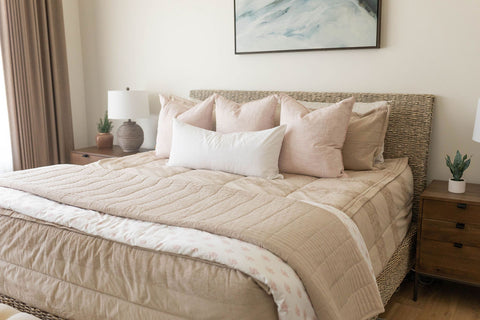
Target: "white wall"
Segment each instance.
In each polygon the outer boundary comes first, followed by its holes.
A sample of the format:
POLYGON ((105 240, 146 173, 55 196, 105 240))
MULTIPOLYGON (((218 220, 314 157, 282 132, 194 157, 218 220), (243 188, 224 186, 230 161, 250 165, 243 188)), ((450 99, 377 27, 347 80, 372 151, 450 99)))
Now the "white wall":
POLYGON ((85 101, 85 92, 83 70, 83 59, 82 52, 78 2, 75 0, 64 0, 63 7, 66 40, 67 46, 67 57, 69 72, 69 78, 71 101, 73 123, 74 143, 75 148, 81 148, 89 145, 89 140, 87 128, 87 119, 85 101))
MULTIPOLYGON (((383 1, 381 49, 303 52, 244 55, 234 55, 233 0, 101 0, 80 0, 79 6, 89 144, 94 144, 95 123, 105 110, 107 102, 107 90, 127 87, 152 91, 151 102, 158 112, 158 104, 153 92, 164 92, 187 96, 190 89, 210 88, 225 89, 384 92, 413 93, 431 93, 437 96, 428 178, 448 179, 449 173, 444 163, 445 153, 453 154, 457 149, 475 155, 466 177, 469 181, 480 182, 480 145, 471 141, 472 130, 477 100, 480 96, 480 2, 468 0, 421 0, 383 1)), ((154 126, 148 130, 146 144, 153 146, 154 126)))

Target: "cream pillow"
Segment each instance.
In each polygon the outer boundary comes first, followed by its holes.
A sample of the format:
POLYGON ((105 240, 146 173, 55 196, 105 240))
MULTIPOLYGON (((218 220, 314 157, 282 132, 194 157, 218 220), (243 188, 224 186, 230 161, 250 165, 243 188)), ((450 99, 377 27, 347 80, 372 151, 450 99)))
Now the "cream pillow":
POLYGON ((205 100, 193 106, 188 101, 180 100, 175 100, 160 94, 161 110, 159 115, 157 133, 155 152, 157 157, 168 158, 170 154, 172 135, 172 122, 175 117, 186 123, 208 130, 213 130, 213 114, 215 95, 211 96, 205 100))
POLYGON ((223 133, 254 131, 269 129, 274 127, 275 111, 278 105, 278 100, 275 94, 262 99, 240 104, 225 98, 219 95, 217 95, 215 99, 216 109, 216 131, 223 133))
POLYGON ((248 176, 255 176, 270 179, 280 178, 278 163, 279 155, 286 127, 282 126, 262 131, 229 133, 225 134, 195 127, 174 119, 173 126, 172 148, 168 165, 200 169, 218 170, 248 176))
MULTIPOLYGON (((361 102, 357 102, 355 103, 352 111, 355 113, 363 114, 375 109, 380 108, 387 105, 390 109, 391 101, 377 101, 375 102, 371 102, 367 103, 361 102)), ((331 103, 319 102, 298 101, 302 104, 308 108, 314 110, 321 108, 327 107, 331 105, 331 103)), ((384 161, 383 153, 384 149, 384 142, 382 144, 380 152, 376 155, 375 159, 375 163, 383 163, 384 161)))
POLYGON ((346 134, 349 121, 352 111, 353 105, 355 101, 353 97, 327 107, 310 112, 307 108, 294 99, 281 93, 279 97, 281 104, 281 116, 280 123, 287 126, 284 141, 280 155, 279 166, 282 172, 294 173, 314 176, 319 177, 340 177, 343 173, 344 168, 342 158, 342 149, 346 134))
POLYGON ((389 113, 389 105, 385 104, 366 113, 359 113, 353 112, 348 127, 346 137, 342 151, 344 167, 348 170, 372 170, 375 164, 375 160, 383 151, 384 140, 388 125, 389 113))

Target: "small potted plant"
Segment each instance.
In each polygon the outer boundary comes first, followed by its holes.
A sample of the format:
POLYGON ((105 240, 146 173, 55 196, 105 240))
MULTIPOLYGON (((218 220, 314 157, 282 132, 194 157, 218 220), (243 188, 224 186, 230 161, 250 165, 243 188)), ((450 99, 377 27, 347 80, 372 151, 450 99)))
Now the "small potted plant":
POLYGON ((102 148, 112 148, 113 144, 113 135, 110 133, 113 127, 112 122, 109 120, 108 115, 108 111, 106 111, 103 120, 101 117, 98 124, 97 125, 98 132, 96 138, 96 140, 97 148, 101 149, 102 148))
POLYGON ((449 181, 448 187, 448 191, 454 193, 465 193, 466 183, 462 177, 464 172, 469 166, 471 161, 471 157, 467 159, 467 153, 463 157, 460 152, 457 150, 456 154, 452 163, 451 159, 449 155, 446 156, 446 164, 449 168, 451 172, 453 177, 449 181))

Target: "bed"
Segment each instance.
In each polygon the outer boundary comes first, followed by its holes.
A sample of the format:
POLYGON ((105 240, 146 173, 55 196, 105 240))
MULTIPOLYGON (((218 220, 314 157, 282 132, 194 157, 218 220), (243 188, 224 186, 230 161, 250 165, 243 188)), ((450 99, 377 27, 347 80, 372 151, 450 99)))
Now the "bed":
MULTIPOLYGON (((267 319, 277 317, 277 307, 271 297, 271 289, 247 273, 228 268, 220 262, 186 258, 180 254, 159 253, 135 243, 127 244, 112 240, 106 240, 99 235, 90 235, 84 231, 55 223, 47 223, 11 210, 2 210, 2 223, 0 259, 3 265, 0 274, 0 301, 17 307, 45 319, 59 319, 54 314, 67 318, 91 318, 99 309, 100 318, 120 318, 113 311, 135 312, 143 308, 162 309, 155 318, 222 318, 221 314, 205 310, 201 307, 215 301, 212 308, 227 310, 229 315, 238 318, 250 318, 254 315, 267 319), (110 272, 92 275, 86 266, 71 267, 84 259, 110 272), (156 278, 143 266, 153 261, 162 268, 156 278), (160 298, 153 287, 160 283, 169 283, 165 296, 160 298), (79 238, 95 251, 95 255, 79 251, 79 238), (90 287, 85 290, 65 288, 79 281, 90 287), (57 276, 44 287, 45 277, 57 276), (59 264, 59 256, 73 259, 59 264), (57 256, 57 263, 49 263, 52 254, 57 256), (14 257, 17 251, 23 251, 24 258, 14 257), (114 299, 118 291, 125 295, 120 299, 114 299), (126 301, 134 307, 124 308, 122 302, 126 301), (34 270, 37 264, 44 266, 42 270, 34 270), (157 298, 164 301, 164 305, 158 305, 157 298), (241 301, 241 306, 232 304, 233 301, 241 301), (106 290, 95 290, 98 285, 106 290), (126 279, 135 273, 135 279, 126 279), (127 262, 121 267, 118 261, 127 262), (206 295, 211 301, 202 300, 206 295), (46 233, 54 233, 50 239, 46 233), (118 259, 112 262, 112 254, 118 259), (67 271, 76 270, 77 275, 67 271), (26 272, 17 272, 21 267, 26 272), (17 239, 28 239, 26 243, 17 239), (21 265, 20 261, 26 261, 26 265, 21 265)), ((414 241, 419 194, 425 188, 432 113, 434 97, 430 95, 286 92, 297 100, 329 102, 333 103, 353 95, 358 101, 369 102, 384 100, 393 100, 385 145, 386 168, 377 172, 365 173, 349 173, 349 181, 363 186, 356 194, 340 187, 338 194, 344 194, 343 202, 325 202, 328 206, 344 211, 358 219, 357 224, 373 213, 366 207, 374 207, 375 195, 385 193, 378 198, 388 199, 385 194, 394 195, 393 200, 405 197, 394 214, 388 212, 390 219, 377 230, 382 236, 366 240, 382 302, 385 305, 413 264, 414 241), (398 189, 401 180, 414 182, 411 190, 398 189), (395 245, 381 245, 385 238, 392 238, 395 245), (413 201, 407 196, 413 194, 413 201)), ((176 171, 166 170, 162 163, 150 153, 125 158, 106 160, 87 167, 96 172, 123 173, 114 181, 132 180, 140 176, 149 176, 157 181, 167 178, 178 184, 188 181, 211 184, 214 179, 218 185, 242 194, 264 193, 266 198, 281 197, 286 204, 299 206, 296 210, 304 210, 304 203, 316 203, 318 195, 329 190, 332 182, 304 177, 287 176, 281 185, 277 183, 266 185, 260 181, 227 174, 212 173, 200 174, 196 170, 176 171)), ((262 98, 274 92, 203 90, 193 90, 191 98, 204 99, 215 91, 228 98, 240 102, 262 98)), ((42 195, 42 188, 25 178, 26 191, 42 195)), ((108 212, 115 205, 101 198, 96 198, 99 203, 98 211, 108 212)), ((68 198, 67 185, 61 190, 57 190, 59 200, 68 198)), ((145 318, 154 318, 151 313, 145 311, 145 318)), ((207 226, 197 225, 198 229, 209 230, 207 226)), ((2 185, 15 188, 11 181, 2 185)), ((369 238, 365 227, 363 237, 369 238)), ((228 237, 236 235, 224 231, 228 237)), ((311 299, 315 294, 308 290, 311 299)), ((283 256, 280 248, 277 255, 283 256)), ((78 170, 69 166, 70 171, 78 170)), ((185 222, 186 227, 194 226, 185 222)))

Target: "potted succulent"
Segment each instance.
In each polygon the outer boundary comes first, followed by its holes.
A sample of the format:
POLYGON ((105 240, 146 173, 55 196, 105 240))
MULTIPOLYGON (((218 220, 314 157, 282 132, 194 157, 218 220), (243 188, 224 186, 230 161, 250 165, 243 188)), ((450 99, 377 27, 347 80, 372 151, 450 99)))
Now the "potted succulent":
POLYGON ((449 168, 451 172, 453 177, 449 181, 448 187, 448 191, 454 193, 465 193, 466 183, 462 177, 464 172, 469 166, 471 161, 471 157, 467 159, 467 155, 462 156, 460 152, 457 150, 456 154, 452 163, 449 155, 446 156, 446 164, 449 168))
POLYGON ((98 132, 96 138, 96 140, 97 148, 101 149, 102 148, 112 148, 113 144, 113 135, 110 133, 113 127, 112 122, 109 120, 108 115, 108 111, 106 111, 103 120, 101 117, 98 124, 97 125, 98 132))

